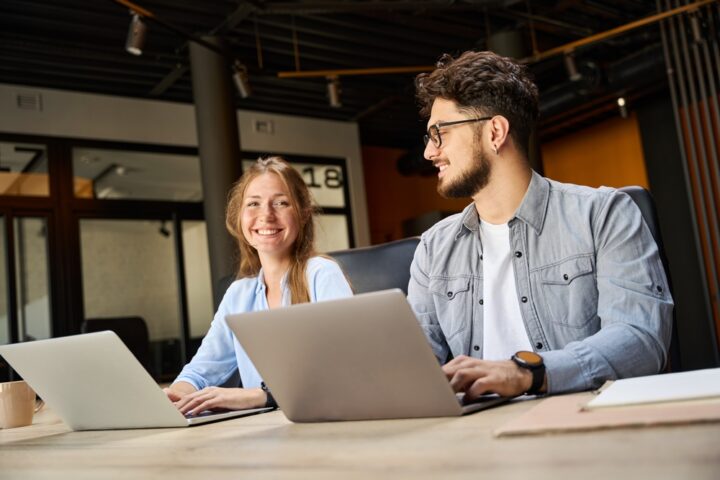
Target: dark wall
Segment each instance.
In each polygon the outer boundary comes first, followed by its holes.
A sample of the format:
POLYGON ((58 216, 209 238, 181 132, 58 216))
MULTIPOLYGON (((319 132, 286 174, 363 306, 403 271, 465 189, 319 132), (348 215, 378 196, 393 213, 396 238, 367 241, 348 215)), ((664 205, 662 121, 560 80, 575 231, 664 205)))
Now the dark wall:
POLYGON ((650 187, 656 203, 661 230, 669 263, 672 283, 681 358, 683 370, 697 369, 718 366, 717 348, 707 294, 707 288, 703 281, 696 229, 691 216, 690 201, 677 134, 670 93, 666 92, 637 107, 637 112, 650 187))

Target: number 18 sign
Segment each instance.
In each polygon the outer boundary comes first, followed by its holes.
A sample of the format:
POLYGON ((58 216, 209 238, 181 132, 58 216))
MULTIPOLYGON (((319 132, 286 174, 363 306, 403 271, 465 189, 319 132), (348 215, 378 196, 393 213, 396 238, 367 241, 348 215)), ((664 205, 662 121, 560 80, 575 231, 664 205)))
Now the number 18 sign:
MULTIPOLYGON (((345 197, 344 195, 345 183, 341 166, 335 165, 300 163, 292 162, 291 164, 302 176, 314 197, 317 204, 321 207, 336 207, 341 208, 345 207, 345 197)), ((243 160, 243 166, 245 169, 254 163, 252 160, 243 160)))

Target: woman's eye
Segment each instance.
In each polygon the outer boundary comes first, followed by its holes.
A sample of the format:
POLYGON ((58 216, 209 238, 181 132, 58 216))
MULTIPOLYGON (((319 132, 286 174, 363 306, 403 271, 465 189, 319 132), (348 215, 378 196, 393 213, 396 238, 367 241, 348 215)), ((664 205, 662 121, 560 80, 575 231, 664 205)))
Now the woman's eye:
POLYGON ((287 207, 289 206, 289 202, 284 200, 282 200, 274 203, 274 206, 277 207, 287 207))
POLYGON ((250 202, 246 204, 246 207, 257 207, 259 205, 258 202, 253 202, 255 201, 251 202, 250 202))

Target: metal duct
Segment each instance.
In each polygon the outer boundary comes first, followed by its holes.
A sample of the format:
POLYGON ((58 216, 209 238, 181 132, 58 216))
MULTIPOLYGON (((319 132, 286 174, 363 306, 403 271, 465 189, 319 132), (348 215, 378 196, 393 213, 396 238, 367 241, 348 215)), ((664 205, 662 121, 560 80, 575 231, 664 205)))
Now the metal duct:
POLYGON ((587 101, 590 95, 595 97, 619 92, 631 86, 638 89, 663 79, 665 74, 665 62, 663 56, 663 48, 661 44, 656 44, 610 64, 603 73, 597 65, 588 60, 578 60, 578 67, 582 77, 579 81, 569 81, 545 91, 541 96, 540 111, 541 117, 546 118, 569 110, 587 101))

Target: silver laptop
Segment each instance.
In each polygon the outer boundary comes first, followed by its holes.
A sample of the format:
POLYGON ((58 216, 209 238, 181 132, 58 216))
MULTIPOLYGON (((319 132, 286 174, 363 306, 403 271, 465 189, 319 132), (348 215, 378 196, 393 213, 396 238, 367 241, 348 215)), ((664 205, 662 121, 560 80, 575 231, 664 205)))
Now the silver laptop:
POLYGON ((345 299, 296 305, 285 308, 226 316, 227 322, 268 386, 280 407, 291 421, 301 422, 455 416, 477 411, 505 402, 505 398, 491 395, 463 406, 446 379, 402 291, 396 289, 364 294, 345 299))
POLYGON ((105 331, 93 333, 0 346, 0 354, 23 378, 66 424, 74 430, 93 430, 174 427, 183 427, 263 412, 266 408, 203 414, 188 418, 180 413, 166 395, 114 332, 105 331))

